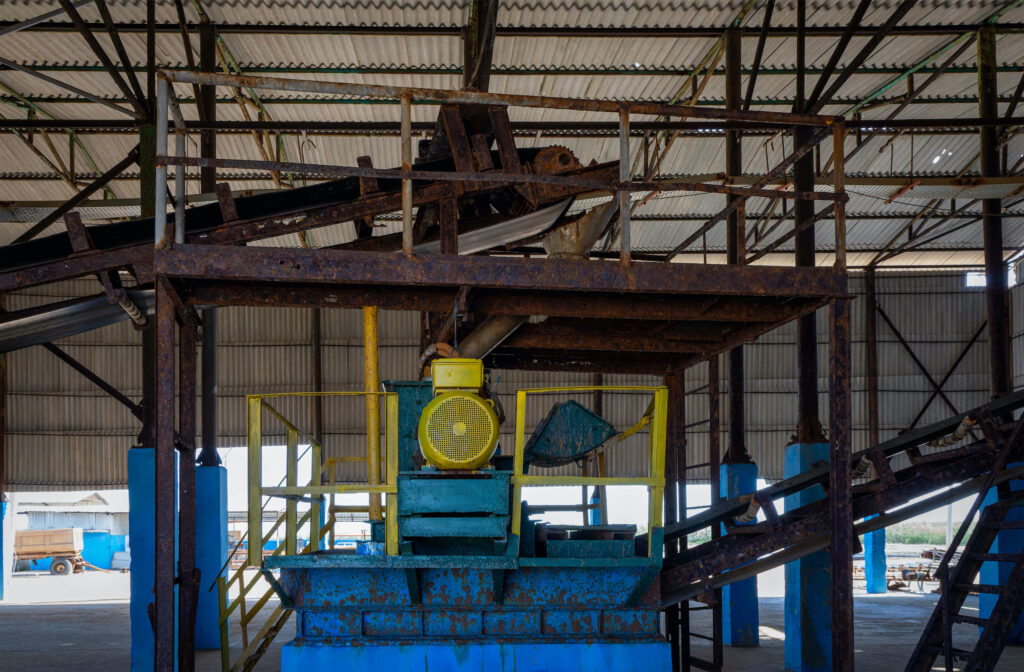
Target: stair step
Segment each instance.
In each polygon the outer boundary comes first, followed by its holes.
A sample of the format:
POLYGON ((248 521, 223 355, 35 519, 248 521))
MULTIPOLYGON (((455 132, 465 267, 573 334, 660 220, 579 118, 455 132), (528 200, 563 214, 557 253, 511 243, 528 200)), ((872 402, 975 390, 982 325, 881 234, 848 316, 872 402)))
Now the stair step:
POLYGON ((957 614, 953 616, 954 622, 961 623, 966 623, 976 625, 983 628, 988 622, 989 619, 962 614, 957 614))
MULTIPOLYGON (((954 647, 952 650, 952 657, 955 659, 959 659, 964 661, 968 660, 972 652, 954 647)), ((929 645, 922 647, 927 651, 940 655, 945 656, 945 647, 939 646, 931 646, 929 645)))
POLYGON ((953 586, 955 590, 969 593, 973 592, 991 594, 999 594, 1002 590, 1003 586, 988 584, 962 584, 958 583, 953 586))
POLYGON ((1016 563, 1024 557, 1024 554, 1018 553, 970 553, 966 556, 971 559, 986 562, 1011 562, 1016 563))

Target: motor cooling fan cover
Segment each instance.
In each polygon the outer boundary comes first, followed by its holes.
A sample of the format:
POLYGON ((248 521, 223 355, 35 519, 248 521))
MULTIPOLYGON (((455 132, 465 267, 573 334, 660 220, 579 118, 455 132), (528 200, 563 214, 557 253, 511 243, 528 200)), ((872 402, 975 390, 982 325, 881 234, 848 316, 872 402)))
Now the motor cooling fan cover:
POLYGON ((474 394, 466 392, 449 392, 439 394, 427 404, 422 414, 418 429, 420 449, 425 459, 439 469, 477 469, 487 464, 494 452, 497 444, 499 428, 498 418, 491 403, 474 394))

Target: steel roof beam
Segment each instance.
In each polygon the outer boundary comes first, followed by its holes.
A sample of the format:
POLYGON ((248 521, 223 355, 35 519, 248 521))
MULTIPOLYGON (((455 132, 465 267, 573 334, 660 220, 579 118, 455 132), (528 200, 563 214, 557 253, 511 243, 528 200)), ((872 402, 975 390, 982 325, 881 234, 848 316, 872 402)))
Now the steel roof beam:
MULTIPOLYGON (((420 36, 441 36, 460 37, 464 29, 462 25, 439 26, 301 24, 292 23, 257 24, 231 22, 218 24, 218 30, 223 34, 256 35, 270 34, 287 35, 313 35, 420 36)), ((565 26, 519 26, 497 25, 495 33, 497 37, 526 37, 547 38, 570 37, 596 38, 637 37, 673 38, 719 38, 727 26, 589 26, 585 27, 565 26)), ((899 36, 938 36, 959 34, 967 30, 976 30, 982 24, 934 23, 896 26, 889 34, 899 36)), ((54 21, 21 27, 25 32, 63 33, 76 31, 75 26, 66 21, 54 21)), ((845 25, 807 26, 807 37, 826 38, 840 37, 847 29, 845 25)), ((142 22, 116 22, 115 27, 121 33, 146 33, 146 25, 142 22)), ((768 36, 774 38, 793 37, 797 34, 795 25, 769 27, 768 36)), ((997 34, 1024 34, 1024 23, 1007 23, 997 27, 997 34)), ((180 32, 177 22, 158 22, 155 27, 157 33, 166 34, 180 32)), ((865 36, 874 34, 880 26, 874 25, 860 25, 855 30, 855 35, 865 36)), ((761 27, 740 27, 742 37, 754 39, 760 36, 761 27)), ((16 21, 0 21, 0 31, 19 25, 16 21)), ((199 23, 188 23, 189 31, 198 29, 199 23)), ((90 27, 102 28, 102 24, 90 23, 90 27)))

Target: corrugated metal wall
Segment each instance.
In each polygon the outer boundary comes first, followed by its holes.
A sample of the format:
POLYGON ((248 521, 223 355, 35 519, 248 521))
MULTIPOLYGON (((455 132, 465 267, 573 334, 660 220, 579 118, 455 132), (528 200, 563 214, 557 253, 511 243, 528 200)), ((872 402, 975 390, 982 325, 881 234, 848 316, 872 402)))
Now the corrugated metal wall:
MULTIPOLYGON (((9 372, 7 473, 11 490, 113 488, 126 486, 125 450, 134 443, 139 424, 125 408, 40 347, 10 353, 9 372)), ((219 411, 222 446, 244 446, 245 393, 307 391, 312 388, 311 310, 230 308, 220 310, 219 411)), ((963 272, 879 274, 876 284, 879 301, 935 380, 941 379, 985 318, 983 290, 966 288, 963 272)), ((787 325, 746 348, 748 446, 765 479, 781 478, 783 450, 795 427, 796 354, 794 325, 787 325)), ((907 426, 927 399, 932 388, 883 321, 879 319, 880 421, 884 440, 907 426)), ((58 344, 135 400, 140 397, 140 337, 127 322, 66 340, 58 344)), ((325 310, 323 324, 324 384, 328 390, 359 390, 362 384, 362 330, 359 310, 325 310)), ((380 312, 381 378, 407 379, 418 362, 418 316, 414 313, 380 312)), ((336 400, 325 403, 325 442, 328 454, 361 454, 364 444, 365 417, 358 402, 336 400)), ((987 345, 984 334, 946 383, 947 397, 961 411, 988 399, 987 345)), ((516 388, 591 383, 589 374, 496 371, 491 375, 508 416, 501 440, 511 447, 516 388)), ((859 297, 853 305, 855 450, 867 446, 863 343, 864 301, 859 297)), ((83 280, 12 294, 7 301, 11 310, 96 291, 95 282, 83 280)), ((637 395, 605 394, 604 413, 621 430, 641 416, 646 401, 637 395)), ((644 473, 646 467, 643 435, 611 453, 610 472, 621 475, 644 473)), ((827 310, 821 310, 818 323, 822 423, 827 426, 827 310)), ((308 400, 278 402, 279 409, 312 434, 312 410, 308 400)), ((707 426, 696 426, 690 432, 689 463, 706 463, 707 426)), ((1012 293, 1015 361, 1020 357, 1024 297, 1018 287, 1012 293)), ((687 421, 695 424, 707 416, 706 394, 698 393, 687 399, 687 421)), ((606 384, 659 384, 652 376, 605 376, 606 384)), ((950 413, 940 398, 934 400, 920 423, 929 423, 950 413)), ((687 371, 688 390, 706 383, 706 364, 687 371)), ((529 407, 528 424, 531 428, 548 409, 537 402, 529 407)), ((728 438, 724 428, 728 406, 722 383, 723 450, 728 438)), ((851 290, 860 297, 863 283, 859 276, 852 279, 851 290)), ((706 469, 691 472, 690 479, 707 479, 706 469)))

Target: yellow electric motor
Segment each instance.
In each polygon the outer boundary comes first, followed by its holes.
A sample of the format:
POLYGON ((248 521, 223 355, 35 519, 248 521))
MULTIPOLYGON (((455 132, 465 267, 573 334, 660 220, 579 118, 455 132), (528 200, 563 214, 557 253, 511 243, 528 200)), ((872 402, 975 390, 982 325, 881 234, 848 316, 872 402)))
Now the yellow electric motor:
POLYGON ((418 430, 421 452, 429 463, 441 470, 473 470, 481 468, 489 462, 496 448, 499 432, 499 421, 492 402, 478 395, 484 384, 482 361, 473 359, 438 359, 431 363, 434 397, 423 410, 418 430))

